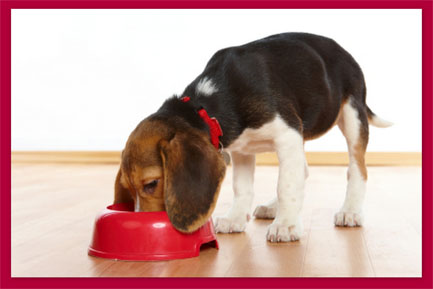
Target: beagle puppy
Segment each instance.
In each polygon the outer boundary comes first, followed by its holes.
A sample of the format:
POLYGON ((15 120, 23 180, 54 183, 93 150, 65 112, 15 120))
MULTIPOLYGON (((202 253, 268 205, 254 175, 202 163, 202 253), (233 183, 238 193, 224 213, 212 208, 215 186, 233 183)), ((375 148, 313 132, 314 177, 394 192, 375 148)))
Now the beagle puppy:
POLYGON ((114 203, 134 202, 136 211, 166 211, 174 227, 183 232, 191 232, 199 228, 210 218, 216 203, 226 167, 221 150, 229 152, 232 157, 234 201, 232 207, 226 215, 215 219, 215 230, 222 233, 243 232, 248 222, 253 198, 253 182, 256 153, 276 151, 279 162, 277 197, 266 204, 257 207, 253 214, 257 218, 269 218, 274 219, 268 228, 267 239, 271 242, 286 242, 299 240, 302 233, 301 210, 304 197, 304 183, 308 173, 303 143, 321 136, 335 125, 339 127, 347 141, 350 162, 348 170, 348 182, 345 200, 334 221, 337 226, 362 226, 362 206, 366 188, 367 173, 364 157, 368 141, 369 123, 379 127, 386 127, 392 124, 375 115, 366 104, 366 87, 362 71, 351 55, 330 38, 304 33, 285 33, 272 36, 240 46, 223 49, 215 53, 203 71, 184 91, 180 96, 174 96, 165 101, 159 110, 139 123, 128 139, 122 154, 121 164, 116 178, 114 203))

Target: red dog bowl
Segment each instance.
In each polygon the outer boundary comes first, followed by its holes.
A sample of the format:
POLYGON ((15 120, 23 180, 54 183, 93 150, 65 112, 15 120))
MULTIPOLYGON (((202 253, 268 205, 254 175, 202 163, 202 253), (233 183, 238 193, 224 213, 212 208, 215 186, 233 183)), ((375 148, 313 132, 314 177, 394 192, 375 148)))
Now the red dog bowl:
POLYGON ((208 243, 218 249, 218 245, 211 219, 204 225, 193 233, 187 234, 176 230, 170 222, 166 211, 154 212, 133 212, 133 203, 128 204, 117 204, 109 206, 96 217, 92 240, 88 250, 88 254, 94 256, 112 259, 125 260, 168 260, 195 257, 199 255, 201 245, 208 243))

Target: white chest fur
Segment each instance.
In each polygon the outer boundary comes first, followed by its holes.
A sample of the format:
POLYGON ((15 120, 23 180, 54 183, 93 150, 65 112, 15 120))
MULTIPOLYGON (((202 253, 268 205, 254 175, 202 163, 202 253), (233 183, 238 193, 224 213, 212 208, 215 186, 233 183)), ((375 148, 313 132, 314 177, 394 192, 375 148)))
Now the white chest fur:
POLYGON ((235 151, 248 154, 275 151, 275 146, 274 141, 276 137, 287 129, 287 125, 278 114, 273 120, 265 124, 261 127, 257 129, 253 129, 249 128, 245 129, 239 137, 231 144, 225 150, 231 151, 235 151))

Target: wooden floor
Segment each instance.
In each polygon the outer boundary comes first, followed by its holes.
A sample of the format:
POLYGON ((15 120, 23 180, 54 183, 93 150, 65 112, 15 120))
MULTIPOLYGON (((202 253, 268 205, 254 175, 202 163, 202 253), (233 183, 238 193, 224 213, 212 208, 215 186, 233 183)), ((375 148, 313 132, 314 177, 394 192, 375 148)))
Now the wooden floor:
MULTIPOLYGON (((410 276, 414 277, 421 276, 421 167, 370 167, 368 189, 365 208, 365 226, 361 228, 336 228, 333 224, 333 215, 343 202, 346 183, 346 167, 310 167, 310 175, 306 185, 306 195, 303 213, 304 233, 300 242, 272 244, 265 241, 266 228, 270 221, 251 219, 245 232, 230 235, 218 234, 220 249, 208 248, 202 250, 199 257, 189 259, 157 262, 129 262, 108 260, 87 256, 87 247, 90 241, 94 218, 101 209, 112 201, 113 184, 118 167, 113 165, 33 165, 17 164, 12 166, 12 277, 42 277, 55 276, 59 277, 110 276, 140 277, 151 276, 165 277, 172 276, 258 277, 330 276, 410 276)), ((260 166, 256 170, 254 206, 264 202, 273 197, 276 191, 277 167, 260 166)), ((224 214, 231 204, 231 169, 229 167, 214 215, 224 214)))

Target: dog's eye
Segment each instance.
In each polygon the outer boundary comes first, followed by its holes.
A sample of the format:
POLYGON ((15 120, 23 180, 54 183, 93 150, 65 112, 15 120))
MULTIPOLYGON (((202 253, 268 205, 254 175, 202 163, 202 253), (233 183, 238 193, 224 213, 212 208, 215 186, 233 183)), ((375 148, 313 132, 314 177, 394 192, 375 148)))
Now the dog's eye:
POLYGON ((155 180, 151 181, 151 182, 144 185, 143 186, 143 192, 146 193, 150 194, 154 192, 159 182, 159 180, 155 180))

